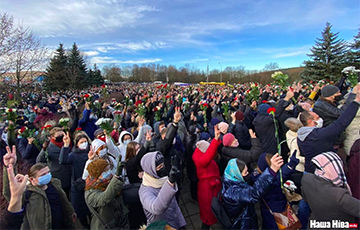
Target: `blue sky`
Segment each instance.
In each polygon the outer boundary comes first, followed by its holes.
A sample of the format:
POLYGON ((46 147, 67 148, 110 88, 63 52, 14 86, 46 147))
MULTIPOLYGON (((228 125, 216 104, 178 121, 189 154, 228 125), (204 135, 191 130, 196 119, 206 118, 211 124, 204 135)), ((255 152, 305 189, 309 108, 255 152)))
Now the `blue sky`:
POLYGON ((211 69, 220 69, 220 62, 223 69, 228 66, 243 66, 247 69, 261 69, 270 62, 277 62, 281 68, 296 67, 301 65, 304 60, 308 60, 307 54, 316 37, 321 37, 321 33, 327 21, 333 25, 332 32, 340 32, 339 37, 350 42, 358 32, 360 25, 360 0, 286 0, 227 0, 219 1, 209 0, 205 1, 187 0, 83 0, 53 0, 49 1, 39 0, 0 0, 0 13, 8 13, 28 26, 52 49, 56 49, 61 41, 69 49, 74 41, 86 55, 88 64, 96 63, 101 67, 113 63, 121 66, 130 64, 157 63, 179 67, 189 64, 205 70, 208 63, 211 69))

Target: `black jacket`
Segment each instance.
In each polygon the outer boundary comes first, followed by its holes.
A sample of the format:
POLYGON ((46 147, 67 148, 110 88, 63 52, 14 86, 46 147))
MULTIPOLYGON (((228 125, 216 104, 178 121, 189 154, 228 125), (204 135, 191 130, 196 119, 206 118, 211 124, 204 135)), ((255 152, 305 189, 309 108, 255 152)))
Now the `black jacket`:
POLYGON ((272 115, 265 115, 258 113, 253 122, 255 129, 257 135, 260 140, 262 147, 263 152, 273 154, 277 153, 277 141, 275 135, 275 126, 274 121, 272 115))
POLYGON ((158 142, 156 144, 156 150, 161 152, 163 154, 164 158, 165 167, 168 173, 169 171, 170 173, 171 165, 171 153, 170 155, 171 150, 173 147, 173 141, 176 135, 178 127, 177 125, 175 126, 173 122, 168 128, 168 130, 164 139, 160 138, 158 142))

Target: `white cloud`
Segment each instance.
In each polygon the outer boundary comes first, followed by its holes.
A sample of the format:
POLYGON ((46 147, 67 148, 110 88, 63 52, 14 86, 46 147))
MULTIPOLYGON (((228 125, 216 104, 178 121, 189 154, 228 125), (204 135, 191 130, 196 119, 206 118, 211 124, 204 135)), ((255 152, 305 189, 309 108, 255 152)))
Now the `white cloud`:
POLYGON ((142 64, 158 62, 162 61, 162 59, 156 58, 152 59, 148 59, 130 60, 117 60, 111 57, 92 57, 90 60, 91 63, 102 64, 113 64, 111 63, 120 64, 142 64))
POLYGON ((95 56, 99 55, 99 52, 95 51, 86 51, 83 53, 87 56, 95 56))

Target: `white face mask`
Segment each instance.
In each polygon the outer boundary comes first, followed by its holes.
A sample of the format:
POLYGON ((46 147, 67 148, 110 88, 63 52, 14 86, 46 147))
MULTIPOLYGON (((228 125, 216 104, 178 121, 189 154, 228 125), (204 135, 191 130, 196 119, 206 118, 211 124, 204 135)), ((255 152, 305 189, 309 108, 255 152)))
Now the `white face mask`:
POLYGON ((79 145, 79 149, 83 150, 87 149, 88 145, 88 142, 84 142, 80 144, 79 145))
POLYGON ((316 127, 319 128, 323 127, 323 120, 324 119, 320 118, 316 121, 315 120, 316 124, 316 127))
POLYGON ((125 140, 123 143, 126 145, 128 145, 128 142, 129 144, 131 140, 125 140))

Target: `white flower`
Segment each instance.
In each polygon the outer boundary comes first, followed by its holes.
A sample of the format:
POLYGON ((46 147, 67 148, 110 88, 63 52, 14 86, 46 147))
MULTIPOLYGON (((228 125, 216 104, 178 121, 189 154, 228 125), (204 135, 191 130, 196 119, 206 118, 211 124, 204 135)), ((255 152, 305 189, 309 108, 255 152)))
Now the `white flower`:
POLYGON ((95 125, 99 126, 100 125, 104 122, 104 118, 101 118, 97 120, 95 124, 95 125))
POLYGON ((59 124, 61 121, 61 123, 64 122, 68 122, 71 120, 68 118, 62 118, 59 120, 59 124))

